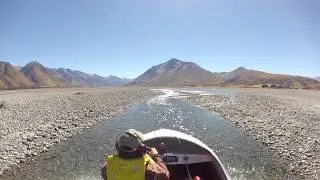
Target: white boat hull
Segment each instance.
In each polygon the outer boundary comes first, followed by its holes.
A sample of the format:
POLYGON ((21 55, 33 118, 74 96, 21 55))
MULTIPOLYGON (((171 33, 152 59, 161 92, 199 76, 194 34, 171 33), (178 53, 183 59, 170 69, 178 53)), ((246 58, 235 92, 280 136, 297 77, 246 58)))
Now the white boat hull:
POLYGON ((197 175, 201 175, 207 177, 203 179, 208 179, 229 180, 230 178, 222 163, 212 149, 205 144, 199 140, 191 136, 177 131, 166 129, 162 129, 151 132, 144 135, 144 143, 151 147, 155 147, 160 151, 160 156, 164 161, 168 167, 170 171, 170 173, 175 175, 175 179, 184 179, 183 174, 184 169, 193 170, 190 174, 197 175), (199 172, 202 171, 206 171, 211 170, 211 172, 199 172))

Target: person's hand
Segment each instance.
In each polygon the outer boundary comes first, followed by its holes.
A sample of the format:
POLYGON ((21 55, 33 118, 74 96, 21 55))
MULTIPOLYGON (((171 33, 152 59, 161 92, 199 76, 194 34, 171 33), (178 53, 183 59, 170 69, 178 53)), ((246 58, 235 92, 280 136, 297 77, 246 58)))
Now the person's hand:
POLYGON ((159 154, 156 148, 151 148, 148 152, 148 154, 152 157, 158 156, 159 154))
POLYGON ((103 180, 107 180, 106 167, 107 169, 107 162, 103 162, 105 163, 101 166, 101 175, 103 180))

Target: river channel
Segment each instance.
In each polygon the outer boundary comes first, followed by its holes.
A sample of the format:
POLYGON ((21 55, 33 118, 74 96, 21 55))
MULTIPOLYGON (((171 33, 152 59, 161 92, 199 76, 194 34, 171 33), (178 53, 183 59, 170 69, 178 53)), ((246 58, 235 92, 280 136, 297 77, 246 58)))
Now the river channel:
POLYGON ((99 167, 103 160, 105 154, 109 154, 115 152, 114 146, 116 137, 122 132, 129 128, 134 128, 145 133, 162 128, 177 130, 193 136, 201 140, 214 150, 230 174, 233 179, 283 179, 285 174, 285 165, 281 162, 277 162, 268 149, 228 121, 222 118, 218 115, 183 101, 179 96, 171 90, 162 90, 163 94, 130 107, 127 111, 114 119, 100 122, 97 125, 70 139, 57 145, 33 160, 15 169, 14 173, 2 178, 9 179, 95 179, 100 179, 100 171, 99 167))

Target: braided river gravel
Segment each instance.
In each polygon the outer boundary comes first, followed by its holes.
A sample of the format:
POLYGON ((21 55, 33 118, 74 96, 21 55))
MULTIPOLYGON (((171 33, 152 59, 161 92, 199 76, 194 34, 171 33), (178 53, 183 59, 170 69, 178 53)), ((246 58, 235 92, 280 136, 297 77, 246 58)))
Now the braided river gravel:
POLYGON ((95 126, 72 138, 55 146, 45 153, 22 165, 13 172, 2 178, 7 179, 100 179, 100 167, 105 155, 116 152, 114 146, 116 137, 122 132, 130 128, 134 128, 145 133, 158 129, 165 128, 180 131, 198 138, 214 150, 230 174, 233 179, 287 179, 286 174, 286 162, 278 162, 273 156, 271 152, 261 144, 246 134, 241 129, 237 128, 231 123, 218 115, 186 102, 182 100, 178 93, 171 90, 156 90, 162 92, 161 95, 157 96, 152 99, 137 104, 131 107, 121 115, 111 120, 98 122, 95 126))

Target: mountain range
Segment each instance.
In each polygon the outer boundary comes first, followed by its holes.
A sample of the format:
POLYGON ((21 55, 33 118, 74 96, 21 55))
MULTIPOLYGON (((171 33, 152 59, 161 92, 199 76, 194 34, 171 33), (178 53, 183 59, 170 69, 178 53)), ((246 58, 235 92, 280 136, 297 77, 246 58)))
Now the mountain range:
POLYGON ((314 79, 320 81, 320 75, 319 77, 315 77, 314 79))
POLYGON ((93 75, 79 71, 75 70, 61 68, 55 69, 46 67, 35 61, 33 61, 22 67, 14 66, 7 62, 0 62, 0 89, 15 89, 32 88, 55 87, 86 87, 109 86, 117 86, 124 85, 132 80, 125 78, 121 78, 114 76, 105 77, 94 74, 93 75))
POLYGON ((187 85, 194 85, 218 81, 213 73, 202 68, 196 64, 192 62, 185 62, 175 59, 171 59, 165 63, 154 66, 138 77, 131 83, 136 85, 151 86, 166 86, 187 85))
POLYGON ((140 86, 224 86, 247 87, 266 87, 287 88, 310 89, 320 89, 320 82, 314 79, 307 77, 268 73, 260 71, 247 69, 243 67, 241 67, 229 72, 211 72, 192 62, 186 62, 173 58, 166 62, 152 67, 133 80, 114 76, 105 77, 95 74, 90 74, 75 70, 60 68, 55 69, 46 67, 35 61, 29 63, 22 67, 14 66, 7 62, 0 62, 0 89, 14 89, 31 88, 54 87, 86 87, 109 86, 119 86, 123 85, 140 86))
POLYGON ((273 74, 260 71, 252 70, 247 69, 243 67, 240 67, 230 72, 214 73, 204 69, 194 63, 190 62, 186 62, 173 58, 166 62, 152 67, 145 72, 137 78, 131 83, 132 85, 149 86, 164 86, 168 85, 173 86, 179 86, 183 85, 192 86, 196 85, 209 86, 225 86, 248 87, 269 87, 287 88, 316 89, 320 89, 320 83, 313 79, 308 77, 296 76, 277 74, 273 74))

